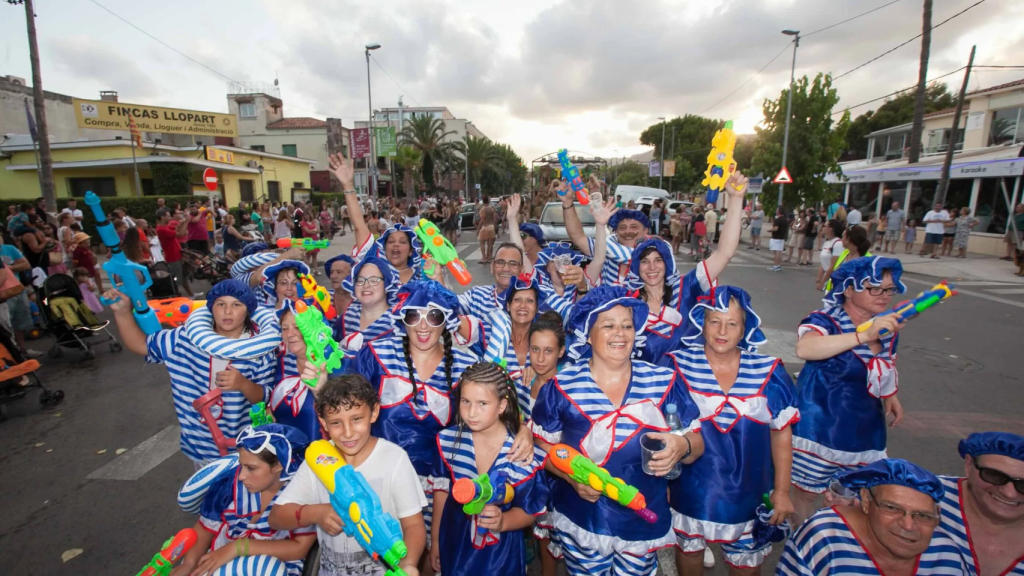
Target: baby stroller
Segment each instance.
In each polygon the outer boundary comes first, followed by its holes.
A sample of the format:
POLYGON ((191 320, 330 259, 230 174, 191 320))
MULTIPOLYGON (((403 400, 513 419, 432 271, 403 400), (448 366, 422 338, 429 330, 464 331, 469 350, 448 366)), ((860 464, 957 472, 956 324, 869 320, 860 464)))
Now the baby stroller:
POLYGON ((62 347, 76 348, 84 351, 86 359, 95 359, 95 354, 91 348, 91 340, 98 337, 100 343, 109 342, 110 352, 120 352, 123 346, 108 329, 109 321, 100 321, 84 302, 79 288, 70 276, 63 274, 54 274, 45 279, 42 290, 42 307, 46 325, 56 341, 49 352, 49 356, 54 359, 63 355, 62 347))
POLYGON ((7 419, 7 404, 24 397, 30 388, 38 388, 43 390, 38 399, 42 405, 47 408, 56 406, 64 400, 64 392, 60 390, 49 391, 43 385, 36 372, 40 367, 39 361, 24 358, 14 342, 11 333, 0 325, 0 422, 7 419))
POLYGON ((172 298, 178 296, 177 289, 177 284, 166 262, 157 262, 149 267, 150 276, 152 280, 152 284, 149 289, 149 295, 150 299, 159 299, 172 298))
POLYGON ((225 260, 216 259, 210 255, 204 254, 197 251, 186 249, 182 249, 182 256, 183 267, 186 275, 197 280, 205 280, 214 285, 223 280, 231 278, 229 266, 225 260))

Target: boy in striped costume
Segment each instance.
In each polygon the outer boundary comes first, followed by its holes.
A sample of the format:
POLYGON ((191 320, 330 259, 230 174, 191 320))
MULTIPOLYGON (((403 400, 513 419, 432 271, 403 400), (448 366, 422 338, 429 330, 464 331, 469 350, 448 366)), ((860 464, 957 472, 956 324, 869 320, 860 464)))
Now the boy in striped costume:
POLYGON ((955 543, 945 534, 936 530, 940 520, 938 504, 942 499, 944 490, 938 478, 929 472, 905 460, 884 459, 858 469, 840 474, 839 481, 847 488, 859 491, 860 501, 851 506, 838 506, 818 511, 787 542, 776 572, 777 576, 835 576, 877 574, 889 576, 961 576, 967 572, 955 543))
POLYGON ((965 460, 965 478, 939 476, 946 491, 941 504, 942 521, 939 530, 949 535, 958 546, 971 575, 1024 575, 1024 437, 1006 432, 985 432, 972 434, 959 443, 959 453, 965 460))

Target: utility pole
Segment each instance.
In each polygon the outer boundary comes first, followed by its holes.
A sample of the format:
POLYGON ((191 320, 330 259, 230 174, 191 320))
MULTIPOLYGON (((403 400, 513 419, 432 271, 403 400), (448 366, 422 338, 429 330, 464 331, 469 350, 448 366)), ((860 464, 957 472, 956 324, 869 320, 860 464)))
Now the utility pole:
POLYGON ((924 0, 924 5, 921 52, 919 67, 919 82, 916 90, 913 120, 913 125, 910 137, 911 139, 908 157, 908 163, 913 164, 919 161, 921 151, 924 108, 926 93, 926 84, 930 51, 932 6, 933 0, 924 0))
MULTIPOLYGON (((674 124, 672 128, 671 151, 671 158, 674 162, 675 158, 674 148, 675 146, 675 137, 676 125, 674 124)), ((673 176, 669 176, 669 187, 668 191, 671 198, 673 183, 673 176)))
MULTIPOLYGON (((786 165, 790 127, 790 122, 792 114, 792 97, 795 85, 795 69, 796 55, 799 44, 799 31, 793 30, 785 30, 781 33, 794 37, 793 41, 794 45, 791 69, 791 77, 787 99, 787 105, 781 163, 784 169, 786 165)), ((777 202, 777 209, 783 206, 785 184, 779 184, 777 202)))
POLYGON ((661 157, 659 167, 659 189, 663 189, 664 168, 665 144, 665 138, 666 118, 659 118, 662 122, 662 130, 660 151, 661 157))
POLYGON ((965 96, 976 50, 976 44, 972 48, 959 95, 955 112, 950 138, 942 168, 940 179, 934 202, 944 202, 948 187, 951 165, 955 147, 958 137, 959 125, 962 113, 965 96))
POLYGON ((53 164, 50 147, 45 109, 45 103, 41 75, 40 62, 34 18, 33 0, 7 0, 9 4, 16 5, 22 2, 25 6, 32 75, 32 83, 36 125, 38 135, 39 161, 37 165, 42 195, 45 200, 47 211, 55 212, 57 207, 53 177, 53 164))

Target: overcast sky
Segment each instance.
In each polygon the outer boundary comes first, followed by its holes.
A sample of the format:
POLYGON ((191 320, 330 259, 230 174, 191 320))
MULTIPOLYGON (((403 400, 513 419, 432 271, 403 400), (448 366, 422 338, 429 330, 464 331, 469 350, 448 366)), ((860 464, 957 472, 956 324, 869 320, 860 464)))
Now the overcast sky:
MULTIPOLYGON (((116 90, 126 102, 226 112, 227 79, 267 83, 279 78, 286 116, 342 117, 346 127, 367 116, 365 43, 378 42, 383 47, 372 54, 390 77, 371 61, 374 106, 395 106, 401 94, 407 105, 447 106, 456 117, 470 119, 490 138, 510 144, 527 161, 562 147, 608 157, 640 153, 639 132, 660 117, 690 113, 735 120, 739 132, 750 132, 762 118, 762 103, 788 85, 791 52, 786 52, 734 96, 711 108, 789 44, 780 31, 790 27, 808 33, 882 5, 891 0, 406 0, 243 0, 154 2, 149 0, 96 0, 108 9, 212 69, 193 63, 108 13, 91 0, 35 0, 45 89, 78 97, 97 98, 100 90, 116 90)), ((840 74, 920 33, 922 0, 903 0, 871 14, 800 41, 796 75, 840 74)), ((977 64, 1024 65, 1024 1, 988 0, 932 32, 930 78, 964 66, 972 44, 978 44, 977 64)), ((920 41, 916 41, 836 82, 843 104, 853 105, 916 83, 920 41)), ((23 9, 0 3, 0 74, 31 78, 23 9)), ((972 90, 1024 78, 1024 70, 984 71, 971 75, 972 90)), ((935 25, 978 0, 935 0, 935 25)), ((963 73, 945 78, 959 88, 963 73)), ((855 109, 855 116, 881 103, 855 109)))

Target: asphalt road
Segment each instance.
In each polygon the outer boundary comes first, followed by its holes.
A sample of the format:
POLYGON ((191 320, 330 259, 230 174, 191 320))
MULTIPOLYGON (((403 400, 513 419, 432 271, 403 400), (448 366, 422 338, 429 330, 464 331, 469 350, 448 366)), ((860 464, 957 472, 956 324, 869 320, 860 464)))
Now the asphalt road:
MULTIPOLYGON (((137 573, 171 534, 195 521, 176 507, 175 494, 194 468, 177 449, 177 433, 166 370, 126 351, 115 354, 100 346, 95 360, 85 361, 73 350, 56 360, 44 358, 40 375, 48 387, 63 389, 67 396, 63 405, 46 411, 39 406, 36 392, 9 407, 10 419, 0 424, 0 511, 0 565, 6 575, 124 575, 137 573)), ((955 451, 958 439, 973 431, 996 429, 1024 433, 1024 396, 1016 353, 1020 354, 1024 297, 1011 287, 974 284, 959 296, 913 321, 903 333, 899 353, 900 393, 907 415, 904 425, 890 433, 889 454, 909 458, 937 473, 962 473, 962 462, 955 451)), ((814 269, 788 267, 781 273, 767 272, 767 253, 743 249, 720 280, 748 289, 771 342, 763 351, 781 356, 792 374, 802 368, 793 356, 796 325, 803 316, 821 304, 813 285, 814 269)), ((487 281, 490 271, 479 265, 475 245, 458 246, 477 282, 487 281)), ((909 290, 914 293, 934 285, 936 278, 906 276, 909 290)), ((350 235, 332 245, 331 252, 345 248, 350 235)), ((43 339, 32 346, 42 349, 51 342, 43 339)), ((725 574, 720 557, 715 573, 725 574)), ((681 261, 680 265, 689 270, 694 263, 681 261)), ((763 573, 772 573, 773 560, 763 573)))

